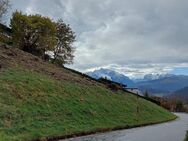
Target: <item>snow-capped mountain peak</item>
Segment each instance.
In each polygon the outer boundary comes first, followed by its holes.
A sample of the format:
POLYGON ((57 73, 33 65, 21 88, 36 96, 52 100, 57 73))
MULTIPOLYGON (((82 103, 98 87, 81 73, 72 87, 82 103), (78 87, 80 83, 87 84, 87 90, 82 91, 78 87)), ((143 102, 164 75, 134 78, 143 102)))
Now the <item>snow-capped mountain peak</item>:
POLYGON ((101 68, 101 69, 93 71, 94 72, 88 72, 87 74, 92 77, 98 79, 102 77, 105 77, 110 80, 121 83, 127 85, 131 87, 135 86, 134 82, 126 76, 122 74, 112 70, 108 69, 101 68))

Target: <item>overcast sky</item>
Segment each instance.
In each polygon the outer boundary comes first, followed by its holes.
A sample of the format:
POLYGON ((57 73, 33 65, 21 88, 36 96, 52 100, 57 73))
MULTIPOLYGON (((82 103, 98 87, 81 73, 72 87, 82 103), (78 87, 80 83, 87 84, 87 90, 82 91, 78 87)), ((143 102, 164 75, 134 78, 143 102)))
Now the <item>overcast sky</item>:
POLYGON ((102 67, 114 69, 125 74, 130 77, 141 76, 148 73, 176 73, 176 70, 181 70, 182 74, 188 74, 188 0, 11 0, 12 4, 12 10, 17 9, 29 14, 33 14, 36 13, 51 17, 55 20, 62 18, 65 22, 70 24, 77 36, 77 42, 75 43, 76 51, 74 64, 69 67, 82 71, 87 71, 102 67))

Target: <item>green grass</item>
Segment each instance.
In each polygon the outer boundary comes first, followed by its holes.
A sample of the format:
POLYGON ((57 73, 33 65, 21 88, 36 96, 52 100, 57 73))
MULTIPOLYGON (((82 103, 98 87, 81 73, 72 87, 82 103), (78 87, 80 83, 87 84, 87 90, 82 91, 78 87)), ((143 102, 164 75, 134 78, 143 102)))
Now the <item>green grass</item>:
POLYGON ((137 99, 137 97, 128 93, 114 93, 111 91, 100 86, 94 85, 87 85, 65 81, 58 81, 37 73, 20 69, 10 69, 0 73, 0 141, 13 141, 28 140, 50 136, 68 135, 73 133, 77 133, 85 131, 89 131, 101 128, 113 128, 119 126, 124 126, 129 125, 129 126, 142 124, 160 122, 175 118, 175 116, 158 106, 141 98, 137 99), (137 106, 139 103, 139 114, 137 114, 137 106))

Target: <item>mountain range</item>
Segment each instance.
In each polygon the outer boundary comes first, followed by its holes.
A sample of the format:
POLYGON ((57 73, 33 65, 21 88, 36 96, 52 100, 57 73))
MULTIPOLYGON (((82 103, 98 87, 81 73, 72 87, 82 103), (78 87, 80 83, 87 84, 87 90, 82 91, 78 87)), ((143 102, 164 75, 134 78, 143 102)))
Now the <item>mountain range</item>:
POLYGON ((128 87, 137 87, 143 92, 147 91, 149 94, 161 96, 168 95, 187 86, 188 86, 188 76, 184 75, 163 74, 149 74, 145 75, 142 79, 134 79, 132 80, 128 77, 123 74, 117 72, 109 69, 105 69, 101 68, 101 69, 93 71, 94 72, 88 72, 87 74, 92 77, 98 79, 101 77, 105 77, 113 81, 118 82, 123 84, 127 84, 128 87))
POLYGON ((89 72, 86 74, 96 79, 98 79, 102 77, 104 78, 105 77, 110 80, 120 83, 127 85, 129 87, 134 87, 136 86, 134 82, 128 77, 115 71, 109 69, 105 69, 101 68, 101 69, 93 71, 94 72, 89 72))
POLYGON ((171 76, 165 77, 158 79, 149 81, 141 82, 136 83, 137 86, 143 91, 147 91, 152 94, 157 95, 166 95, 174 92, 175 91, 176 91, 185 87, 188 86, 188 76, 182 75, 173 75, 171 76))

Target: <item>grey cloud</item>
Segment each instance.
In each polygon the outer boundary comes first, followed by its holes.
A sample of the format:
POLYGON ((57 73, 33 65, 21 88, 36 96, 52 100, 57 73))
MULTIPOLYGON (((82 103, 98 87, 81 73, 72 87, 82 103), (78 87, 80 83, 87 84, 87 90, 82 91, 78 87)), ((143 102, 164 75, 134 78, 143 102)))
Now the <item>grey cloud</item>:
POLYGON ((84 71, 88 69, 115 64, 122 70, 121 68, 125 66, 133 70, 139 74, 142 73, 139 69, 144 69, 136 67, 142 64, 147 64, 146 69, 149 65, 152 68, 161 68, 157 71, 165 72, 169 69, 175 67, 172 64, 188 63, 188 27, 187 29, 188 21, 188 0, 183 0, 179 1, 175 0, 123 0, 103 0, 105 1, 97 0, 53 0, 55 1, 47 0, 12 0, 13 5, 13 9, 19 9, 27 12, 28 13, 39 13, 50 17, 54 19, 63 18, 66 22, 70 23, 71 27, 77 32, 77 41, 75 45, 77 48, 75 55, 76 56, 74 65, 70 66, 70 67, 84 71), (158 63, 157 67, 152 65, 158 63))

